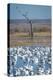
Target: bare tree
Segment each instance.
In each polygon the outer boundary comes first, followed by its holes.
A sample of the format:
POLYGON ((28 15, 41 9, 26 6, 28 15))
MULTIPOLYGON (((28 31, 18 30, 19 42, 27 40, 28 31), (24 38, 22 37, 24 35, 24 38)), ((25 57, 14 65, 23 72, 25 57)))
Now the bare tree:
POLYGON ((17 7, 19 14, 20 12, 22 16, 27 20, 30 25, 30 31, 29 31, 31 39, 33 39, 33 35, 32 26, 32 20, 27 17, 27 13, 29 12, 26 12, 25 14, 20 11, 18 7, 17 7))

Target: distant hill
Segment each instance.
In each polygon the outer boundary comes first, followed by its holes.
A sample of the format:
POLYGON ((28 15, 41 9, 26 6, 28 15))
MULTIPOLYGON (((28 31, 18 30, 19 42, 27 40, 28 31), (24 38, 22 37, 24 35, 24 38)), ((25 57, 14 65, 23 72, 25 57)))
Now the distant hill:
MULTIPOLYGON (((32 19, 32 21, 31 19, 32 23, 36 23, 47 24, 51 24, 51 19, 32 19)), ((29 22, 25 19, 18 19, 14 20, 10 20, 10 23, 13 24, 26 23, 27 23, 29 22)))

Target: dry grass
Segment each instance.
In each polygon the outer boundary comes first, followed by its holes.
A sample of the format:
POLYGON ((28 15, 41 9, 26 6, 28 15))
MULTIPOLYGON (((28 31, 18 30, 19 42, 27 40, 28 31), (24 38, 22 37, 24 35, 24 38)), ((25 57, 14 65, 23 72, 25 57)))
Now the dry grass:
POLYGON ((17 46, 21 46, 22 45, 23 46, 28 45, 26 46, 31 45, 41 45, 50 46, 51 44, 51 33, 49 32, 39 32, 33 33, 33 40, 30 39, 29 33, 21 33, 15 32, 17 33, 10 34, 10 47, 17 46), (28 38, 29 38, 29 39, 28 40, 28 38))

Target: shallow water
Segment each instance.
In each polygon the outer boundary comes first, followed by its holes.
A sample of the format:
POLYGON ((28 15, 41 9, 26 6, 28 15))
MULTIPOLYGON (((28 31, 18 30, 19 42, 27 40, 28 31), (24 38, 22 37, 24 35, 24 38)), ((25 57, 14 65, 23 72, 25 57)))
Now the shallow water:
POLYGON ((29 76, 36 75, 47 74, 45 75, 50 74, 51 74, 51 48, 49 47, 42 46, 44 47, 40 46, 39 47, 37 46, 19 46, 15 48, 10 48, 8 49, 9 53, 8 57, 9 56, 8 64, 9 62, 8 69, 8 75, 11 76, 29 76))

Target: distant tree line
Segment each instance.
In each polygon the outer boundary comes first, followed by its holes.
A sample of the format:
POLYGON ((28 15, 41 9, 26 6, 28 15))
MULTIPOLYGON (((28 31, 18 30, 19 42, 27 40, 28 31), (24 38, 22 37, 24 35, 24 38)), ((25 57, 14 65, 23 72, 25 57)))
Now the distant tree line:
MULTIPOLYGON (((33 32, 46 32, 51 31, 51 29, 47 27, 43 27, 39 28, 33 27, 33 32)), ((21 30, 17 28, 13 29, 10 30, 11 33, 18 32, 29 32, 29 30, 30 29, 23 28, 23 30, 21 30)), ((29 34, 30 34, 31 33, 29 33, 29 34)))

